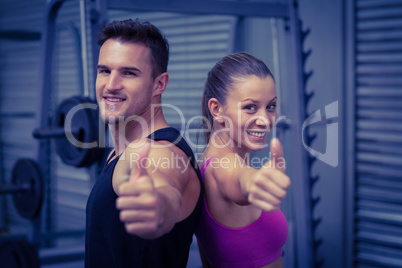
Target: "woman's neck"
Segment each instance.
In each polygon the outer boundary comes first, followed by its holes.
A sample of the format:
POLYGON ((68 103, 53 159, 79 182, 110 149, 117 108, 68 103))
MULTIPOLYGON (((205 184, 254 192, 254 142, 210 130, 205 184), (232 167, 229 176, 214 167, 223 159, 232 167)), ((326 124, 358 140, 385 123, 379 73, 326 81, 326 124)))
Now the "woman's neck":
POLYGON ((212 131, 210 137, 207 147, 204 153, 205 154, 213 153, 215 155, 224 155, 229 153, 233 153, 248 161, 250 156, 251 150, 245 147, 233 140, 227 132, 217 131, 212 131))

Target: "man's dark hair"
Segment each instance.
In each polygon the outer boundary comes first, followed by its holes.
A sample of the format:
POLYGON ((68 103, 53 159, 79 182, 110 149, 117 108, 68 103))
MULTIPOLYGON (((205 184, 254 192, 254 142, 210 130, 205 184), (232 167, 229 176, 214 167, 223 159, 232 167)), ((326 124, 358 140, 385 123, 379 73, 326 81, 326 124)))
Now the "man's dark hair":
POLYGON ((144 45, 150 49, 151 53, 152 76, 153 78, 167 71, 167 67, 169 58, 169 42, 159 29, 149 22, 140 22, 139 19, 134 20, 128 19, 129 20, 118 21, 114 21, 102 27, 99 34, 98 43, 101 47, 108 39, 118 40, 117 41, 125 43, 138 43, 144 45))

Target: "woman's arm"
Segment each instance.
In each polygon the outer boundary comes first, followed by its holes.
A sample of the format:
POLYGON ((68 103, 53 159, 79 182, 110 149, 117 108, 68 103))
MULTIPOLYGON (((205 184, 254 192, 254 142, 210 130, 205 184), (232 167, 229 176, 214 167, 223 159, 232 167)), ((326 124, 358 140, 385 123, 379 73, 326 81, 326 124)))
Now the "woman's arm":
POLYGON ((239 205, 247 205, 252 204, 266 211, 273 211, 279 208, 281 200, 286 196, 287 189, 290 185, 290 179, 284 172, 284 162, 282 150, 279 141, 275 140, 271 142, 271 151, 272 159, 266 163, 258 170, 246 164, 237 154, 231 153, 224 156, 216 160, 211 169, 212 175, 218 185, 218 188, 223 198, 227 198, 239 205))

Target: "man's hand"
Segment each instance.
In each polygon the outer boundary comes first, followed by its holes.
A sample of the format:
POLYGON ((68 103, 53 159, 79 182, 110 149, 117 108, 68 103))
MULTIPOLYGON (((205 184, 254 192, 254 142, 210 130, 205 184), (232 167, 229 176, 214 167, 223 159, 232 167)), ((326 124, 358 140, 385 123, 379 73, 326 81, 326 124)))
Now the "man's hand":
POLYGON ((248 201, 252 204, 266 211, 274 211, 280 208, 281 201, 286 195, 287 188, 290 186, 290 178, 285 174, 285 165, 282 147, 278 139, 275 138, 271 140, 270 148, 271 154, 271 160, 264 164, 247 183, 248 201))
POLYGON ((138 157, 136 163, 133 163, 129 180, 126 182, 121 184, 119 188, 119 197, 116 202, 116 206, 120 211, 120 220, 125 223, 125 227, 127 232, 134 235, 137 235, 143 238, 154 238, 155 234, 157 233, 163 219, 163 203, 157 190, 155 189, 154 184, 146 168, 149 164, 148 156, 150 151, 151 146, 149 142, 147 142, 137 151, 138 157))

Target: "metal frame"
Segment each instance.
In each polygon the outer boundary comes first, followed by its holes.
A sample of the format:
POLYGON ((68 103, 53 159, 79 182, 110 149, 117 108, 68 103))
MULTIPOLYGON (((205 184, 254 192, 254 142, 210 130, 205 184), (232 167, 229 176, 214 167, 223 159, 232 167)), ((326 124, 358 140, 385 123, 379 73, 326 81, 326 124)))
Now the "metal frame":
POLYGON ((164 0, 145 1, 137 0, 121 0, 117 1, 107 1, 107 7, 111 9, 132 10, 175 12, 198 14, 219 14, 223 15, 246 16, 275 17, 280 17, 284 18, 289 17, 289 7, 285 4, 258 3, 252 2, 219 1, 207 0, 199 1, 177 0, 164 1, 164 0))
MULTIPOLYGON (((57 1, 48 2, 45 8, 44 21, 44 25, 41 36, 41 44, 42 42, 41 51, 42 59, 40 69, 41 70, 40 74, 41 76, 39 88, 40 90, 37 102, 38 105, 36 117, 36 126, 41 129, 47 127, 49 119, 48 115, 50 107, 51 83, 51 70, 53 55, 53 50, 55 35, 55 22, 58 11, 63 2, 62 0, 55 0, 57 1)), ((45 183, 45 188, 49 185, 49 174, 48 169, 50 145, 48 140, 39 139, 34 147, 34 155, 36 155, 37 164, 41 167, 45 183)), ((41 233, 43 217, 39 217, 31 222, 31 229, 28 238, 33 244, 39 247, 41 240, 41 233)), ((45 189, 44 204, 47 197, 45 189)))
POLYGON ((315 267, 313 251, 313 232, 311 224, 312 214, 312 210, 310 196, 310 189, 309 174, 307 154, 301 143, 302 125, 305 120, 306 103, 301 100, 305 99, 303 88, 304 73, 302 59, 302 47, 300 25, 297 12, 297 3, 293 3, 294 7, 289 7, 290 17, 289 19, 290 43, 287 44, 289 53, 292 55, 288 57, 288 67, 291 71, 289 76, 293 76, 288 86, 290 91, 287 94, 287 99, 283 99, 283 103, 294 104, 288 106, 286 112, 287 119, 290 120, 290 126, 285 133, 285 155, 292 155, 292 159, 290 167, 287 172, 292 180, 292 190, 294 204, 299 204, 298 208, 293 209, 295 218, 294 225, 296 252, 296 267, 315 267), (295 99, 300 101, 294 101, 295 99))
POLYGON ((41 36, 40 32, 29 31, 23 30, 12 30, 6 31, 8 30, 2 30, 4 31, 0 31, 0 39, 16 40, 21 41, 39 41, 41 37, 41 36))
MULTIPOLYGON (((274 4, 258 2, 215 1, 157 0, 121 0, 117 1, 91 0, 91 29, 93 33, 106 21, 106 10, 115 9, 151 11, 159 11, 200 14, 220 14, 244 17, 274 17, 286 20, 289 26, 287 37, 287 45, 289 58, 288 65, 290 72, 288 82, 288 99, 282 99, 286 103, 293 103, 295 99, 304 100, 302 58, 300 26, 298 16, 298 8, 297 1, 289 0, 289 4, 274 4)), ((307 153, 304 149, 300 140, 305 111, 304 102, 300 101, 286 108, 286 115, 287 119, 286 124, 285 136, 286 140, 285 147, 292 160, 288 172, 292 180, 292 190, 294 204, 300 204, 294 211, 294 230, 289 230, 295 234, 295 267, 313 267, 314 260, 311 221, 311 208, 309 192, 307 153)), ((46 5, 44 26, 42 33, 42 52, 41 81, 38 104, 37 129, 48 127, 51 89, 51 66, 53 54, 53 44, 55 37, 55 20, 59 9, 65 0, 50 0, 46 5)), ((46 175, 49 143, 39 139, 35 148, 37 161, 46 175)), ((34 223, 34 229, 31 240, 39 242, 40 236, 40 221, 34 223)), ((93 39, 93 60, 96 66, 98 51, 96 41, 93 39)))
POLYGON ((346 34, 344 46, 344 58, 345 66, 344 79, 345 83, 343 93, 343 98, 345 101, 345 106, 343 118, 346 123, 343 135, 345 138, 343 150, 346 168, 344 170, 344 184, 346 196, 343 203, 344 211, 344 242, 345 254, 343 267, 348 268, 354 267, 355 233, 355 159, 355 136, 356 106, 355 101, 356 97, 355 66, 355 15, 355 1, 348 1, 344 0, 344 12, 346 16, 344 24, 344 31, 346 34))

